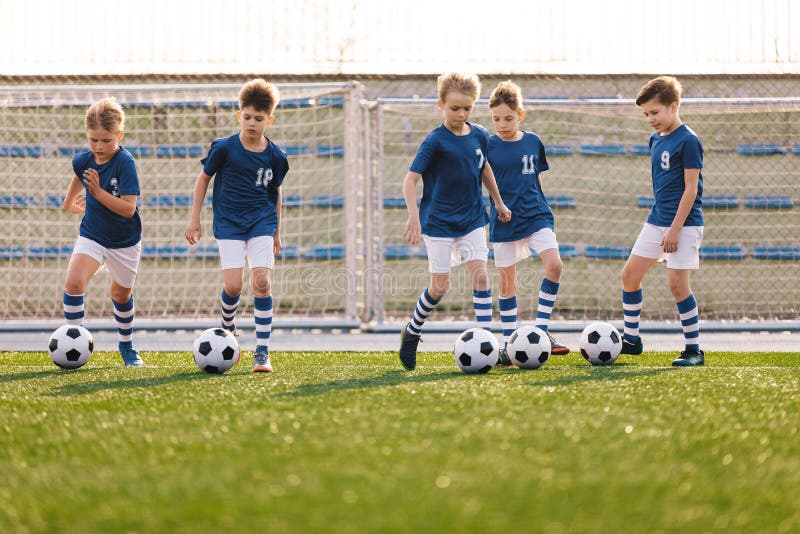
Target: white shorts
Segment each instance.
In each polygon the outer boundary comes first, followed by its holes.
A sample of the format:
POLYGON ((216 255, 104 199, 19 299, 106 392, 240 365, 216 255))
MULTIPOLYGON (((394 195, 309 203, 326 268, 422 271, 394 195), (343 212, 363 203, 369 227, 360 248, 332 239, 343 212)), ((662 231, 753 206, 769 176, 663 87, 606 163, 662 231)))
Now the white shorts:
POLYGON ((486 244, 486 232, 484 227, 480 227, 465 235, 454 238, 422 236, 425 243, 430 273, 439 274, 449 273, 451 268, 468 261, 477 260, 488 261, 488 248, 486 244))
POLYGON ((494 256, 495 266, 500 268, 509 267, 524 259, 531 257, 530 249, 534 249, 537 254, 549 249, 558 248, 556 235, 552 229, 548 228, 543 228, 525 238, 516 241, 492 243, 494 251, 494 256))
POLYGON ((142 247, 141 242, 129 247, 121 248, 107 248, 90 239, 79 236, 74 246, 72 255, 81 254, 91 257, 100 264, 100 270, 104 267, 116 283, 125 288, 133 288, 141 256, 142 247))
POLYGON ((274 250, 273 252, 274 238, 271 236, 257 236, 246 241, 242 240, 236 240, 218 239, 217 241, 222 269, 244 268, 246 256, 250 269, 262 267, 274 269, 274 250))
POLYGON ((679 239, 677 252, 665 253, 661 244, 662 239, 669 229, 668 227, 660 227, 645 223, 632 249, 631 254, 646 258, 656 259, 660 261, 666 260, 666 267, 672 269, 699 269, 699 250, 703 237, 704 226, 685 226, 681 229, 679 239))

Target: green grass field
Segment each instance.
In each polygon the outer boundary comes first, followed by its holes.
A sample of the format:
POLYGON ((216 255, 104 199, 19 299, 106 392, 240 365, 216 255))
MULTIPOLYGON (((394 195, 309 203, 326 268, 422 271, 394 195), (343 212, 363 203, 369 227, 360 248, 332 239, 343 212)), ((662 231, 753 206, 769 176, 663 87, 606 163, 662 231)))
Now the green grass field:
POLYGON ((676 369, 669 366, 673 354, 655 353, 623 358, 609 368, 591 368, 577 355, 552 359, 540 370, 495 369, 487 375, 469 376, 460 372, 448 353, 422 353, 416 372, 400 371, 394 353, 278 353, 273 356, 275 375, 252 375, 246 359, 223 377, 199 373, 189 353, 145 353, 146 369, 123 369, 116 354, 99 353, 80 371, 60 371, 44 353, 0 352, 0 532, 405 532, 473 531, 482 532, 797 532, 800 528, 800 416, 800 353, 709 353, 704 368, 676 369))

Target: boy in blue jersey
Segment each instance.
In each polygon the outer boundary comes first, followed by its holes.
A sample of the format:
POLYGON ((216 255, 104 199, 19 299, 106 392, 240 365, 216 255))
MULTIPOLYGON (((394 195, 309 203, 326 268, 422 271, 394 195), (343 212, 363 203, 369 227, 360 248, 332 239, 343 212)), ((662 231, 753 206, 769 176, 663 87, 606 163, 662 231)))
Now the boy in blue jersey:
POLYGON ((114 99, 104 99, 89 107, 84 120, 90 151, 77 154, 72 160, 73 176, 64 200, 64 209, 73 213, 84 213, 79 232, 68 267, 63 298, 64 317, 68 324, 82 325, 85 315, 84 295, 90 280, 103 265, 111 275, 110 294, 114 308, 114 318, 117 326, 119 351, 126 366, 139 367, 144 364, 132 342, 134 310, 133 288, 140 260, 142 227, 137 202, 140 191, 138 176, 133 156, 118 144, 124 136, 124 111, 114 99))
POLYGON ((273 303, 271 293, 271 276, 275 257, 281 249, 280 230, 281 185, 289 169, 287 156, 284 150, 265 136, 265 132, 275 119, 273 112, 279 101, 279 93, 276 87, 262 79, 253 79, 240 89, 237 116, 242 131, 230 136, 213 141, 207 156, 201 160, 203 167, 195 185, 191 215, 184 234, 190 244, 196 244, 202 236, 200 220, 201 210, 210 180, 214 177, 213 198, 213 231, 218 244, 224 284, 221 294, 222 327, 235 333, 235 316, 242 290, 245 258, 251 268, 251 284, 254 295, 254 312, 257 337, 253 372, 273 372, 269 356, 269 343, 273 313, 273 303))
POLYGON ((403 191, 409 215, 402 237, 410 244, 417 245, 422 237, 425 243, 431 276, 430 285, 421 294, 411 320, 402 331, 399 355, 402 366, 409 371, 415 369, 417 348, 424 322, 449 288, 451 267, 466 262, 472 280, 474 309, 479 327, 490 330, 492 307, 490 283, 486 266, 488 254, 485 230, 488 218, 482 199, 481 184, 486 187, 497 208, 499 220, 508 221, 512 214, 502 202, 491 168, 485 158, 488 146, 488 133, 481 126, 468 122, 475 101, 481 92, 478 76, 447 72, 438 78, 438 106, 444 114, 444 122, 429 134, 422 143, 403 183, 403 191), (423 182, 423 196, 417 209, 416 184, 421 178, 423 182))
POLYGON ((671 364, 675 366, 704 365, 704 352, 700 349, 698 305, 690 287, 690 272, 699 268, 699 249, 702 241, 704 225, 702 206, 703 181, 702 176, 703 148, 698 135, 681 122, 678 112, 682 87, 674 77, 661 76, 648 82, 639 92, 636 100, 650 126, 655 130, 649 141, 655 203, 622 271, 624 327, 622 354, 642 354, 643 346, 639 333, 639 321, 643 298, 641 283, 645 275, 657 261, 666 260, 670 289, 675 299, 681 321, 685 343, 685 350, 671 364))
POLYGON ((500 272, 500 287, 499 306, 505 347, 500 350, 500 365, 511 365, 507 350, 508 339, 517 326, 516 263, 531 257, 531 248, 542 259, 544 274, 540 285, 535 326, 548 333, 554 355, 568 354, 570 349, 556 342, 548 331, 550 319, 560 285, 560 279, 563 267, 554 230, 554 216, 542 190, 540 173, 549 169, 544 146, 536 133, 520 131, 519 127, 525 116, 520 87, 509 80, 500 83, 490 95, 489 104, 492 122, 498 134, 490 137, 487 157, 495 174, 501 196, 508 201, 508 207, 514 214, 513 220, 506 222, 499 221, 497 209, 492 202, 490 213, 490 241, 493 245, 496 265, 500 272))

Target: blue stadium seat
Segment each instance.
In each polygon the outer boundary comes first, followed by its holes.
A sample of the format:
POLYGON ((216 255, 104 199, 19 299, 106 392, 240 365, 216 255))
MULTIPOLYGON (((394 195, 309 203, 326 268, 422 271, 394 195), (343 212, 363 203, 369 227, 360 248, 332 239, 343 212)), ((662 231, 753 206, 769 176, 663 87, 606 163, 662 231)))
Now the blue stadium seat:
POLYGON ((559 255, 563 258, 573 258, 578 256, 578 250, 576 246, 571 244, 567 244, 559 243, 559 255))
POLYGON ((184 259, 189 257, 189 247, 185 245, 145 245, 142 249, 142 258, 147 259, 184 259))
POLYGON ((219 258, 219 251, 217 245, 200 245, 192 252, 192 256, 197 259, 215 259, 219 258))
POLYGON ((302 206, 305 202, 303 196, 299 195, 288 195, 283 197, 281 203, 282 207, 293 208, 302 206))
POLYGON ((584 250, 584 256, 588 258, 609 259, 627 259, 630 254, 631 249, 627 247, 591 246, 587 246, 584 250))
POLYGON ((36 205, 37 201, 35 197, 31 195, 0 195, 0 208, 21 208, 32 207, 36 205))
POLYGON ((703 208, 739 208, 740 202, 737 196, 732 194, 723 194, 721 195, 708 195, 703 197, 703 208))
POLYGON ((40 259, 50 259, 69 258, 72 254, 73 250, 71 246, 45 245, 32 245, 28 247, 27 254, 27 258, 40 259))
POLYGON ((59 195, 47 195, 42 199, 41 204, 42 207, 51 208, 58 208, 60 209, 63 205, 64 197, 59 195))
POLYGON ((620 95, 585 95, 583 96, 579 96, 578 99, 583 100, 615 100, 620 99, 620 95))
POLYGON ((581 155, 596 156, 623 156, 627 154, 624 146, 620 144, 597 145, 585 144, 581 144, 579 151, 581 155))
POLYGON ((239 104, 237 100, 224 100, 223 101, 219 101, 215 104, 221 109, 238 109, 239 104))
POLYGON ((651 208, 655 203, 655 198, 650 196, 639 196, 637 202, 638 208, 651 208))
POLYGON ((748 156, 771 155, 779 155, 786 154, 787 152, 786 148, 781 145, 773 143, 759 143, 757 144, 743 144, 737 145, 736 150, 737 154, 748 156))
POLYGON ((187 207, 191 207, 192 203, 192 195, 188 194, 184 194, 180 195, 160 195, 149 197, 145 204, 146 207, 151 208, 166 208, 187 207))
POLYGON ((122 102, 121 104, 124 109, 131 109, 129 110, 138 109, 149 109, 157 106, 154 102, 146 101, 137 101, 135 102, 122 102))
POLYGON ((339 208, 343 207, 344 203, 344 199, 342 195, 317 195, 311 200, 309 204, 313 207, 324 208, 332 207, 339 208))
POLYGON ((494 250, 494 248, 490 246, 488 252, 488 259, 492 259, 492 261, 495 257, 494 250))
POLYGON ((574 151, 572 146, 567 144, 556 144, 554 145, 546 145, 545 150, 547 156, 564 156, 573 155, 574 151))
POLYGON ((576 208, 576 201, 575 197, 566 195, 556 195, 552 196, 546 196, 546 199, 551 208, 576 208))
POLYGON ((406 208, 406 203, 404 197, 385 197, 383 200, 383 207, 391 209, 392 208, 406 208))
POLYGON ((794 204, 791 195, 750 195, 745 197, 744 203, 745 207, 750 208, 779 209, 788 209, 792 208, 794 204))
POLYGON ((283 246, 277 256, 278 259, 290 260, 291 259, 296 259, 300 257, 299 248, 295 245, 287 245, 283 246))
POLYGON ((176 158, 187 157, 196 158, 204 156, 204 150, 202 145, 187 145, 158 145, 156 151, 156 156, 159 158, 176 158))
POLYGON ((796 155, 800 155, 800 144, 793 144, 791 148, 793 154, 796 155))
POLYGON ((280 99, 278 106, 280 108, 303 108, 312 107, 314 104, 314 99, 310 97, 306 97, 302 98, 298 98, 280 99))
POLYGON ((19 157, 38 158, 43 156, 45 152, 43 147, 39 145, 0 145, 0 157, 19 157))
POLYGON ((303 255, 303 259, 314 260, 326 260, 343 259, 345 254, 344 247, 342 246, 319 246, 309 248, 303 255))
POLYGON ((744 260, 745 254, 743 247, 739 246, 702 246, 699 250, 700 259, 709 260, 728 259, 733 260, 744 260))
POLYGON ((415 252, 415 256, 416 258, 427 259, 427 253, 426 249, 424 245, 419 245, 421 246, 418 246, 415 252))
POLYGON ((413 256, 412 249, 409 245, 398 245, 384 245, 384 258, 394 260, 409 259, 413 256))
POLYGON ((319 145, 316 150, 316 156, 321 156, 344 157, 344 145, 319 145))
POLYGON ((323 106, 342 108, 344 104, 344 97, 340 95, 330 95, 326 96, 323 96, 317 99, 317 105, 322 107, 323 106))
POLYGON ((283 147, 288 157, 289 156, 298 156, 311 154, 311 148, 307 145, 288 145, 283 147))
POLYGON ((0 260, 11 260, 22 259, 25 255, 25 249, 20 246, 0 246, 0 260))
POLYGON ((760 247, 754 247, 752 251, 752 256, 757 259, 780 260, 800 260, 800 247, 786 246, 774 246, 766 247, 762 246, 760 247))
POLYGON ((650 156, 650 147, 647 145, 642 145, 638 144, 636 145, 632 145, 629 150, 629 155, 634 156, 650 156))
POLYGON ((57 151, 58 155, 68 157, 72 157, 80 153, 89 151, 88 147, 84 145, 71 145, 67 146, 58 146, 57 151))
POLYGON ((163 106, 170 108, 181 109, 201 109, 210 106, 210 103, 203 101, 171 101, 163 104, 163 106))
POLYGON ((153 151, 152 147, 144 145, 125 145, 125 149, 129 152, 136 158, 143 157, 150 157, 153 155, 153 151))

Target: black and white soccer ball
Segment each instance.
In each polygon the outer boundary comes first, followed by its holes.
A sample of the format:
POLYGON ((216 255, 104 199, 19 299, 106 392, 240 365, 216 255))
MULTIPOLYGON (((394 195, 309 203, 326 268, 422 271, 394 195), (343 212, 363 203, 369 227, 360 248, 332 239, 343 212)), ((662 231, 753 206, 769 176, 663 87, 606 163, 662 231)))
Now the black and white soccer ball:
POLYGON ((466 373, 472 374, 489 372, 497 363, 499 355, 499 347, 496 337, 490 332, 482 328, 475 327, 467 330, 460 334, 456 341, 454 351, 454 358, 459 367, 466 373))
POLYGON ((525 369, 535 369, 540 367, 546 363, 550 356, 551 348, 551 343, 547 333, 535 326, 526 326, 515 330, 509 339, 508 349, 507 347, 509 357, 512 363, 517 367, 525 369))
POLYGON ((54 331, 49 338, 48 348, 50 357, 55 364, 63 369, 76 369, 82 366, 88 362, 93 352, 94 346, 93 336, 87 329, 82 326, 76 325, 63 325, 54 331))
POLYGON ((238 343, 233 333, 223 328, 211 328, 202 332, 194 341, 193 352, 195 361, 199 368, 207 373, 218 374, 224 373, 240 360, 240 351, 238 343))
POLYGON ((622 346, 622 339, 619 333, 615 327, 608 323, 602 322, 589 324, 582 332, 580 342, 580 351, 584 358, 590 363, 594 365, 610 365, 616 360, 620 353, 622 346))

